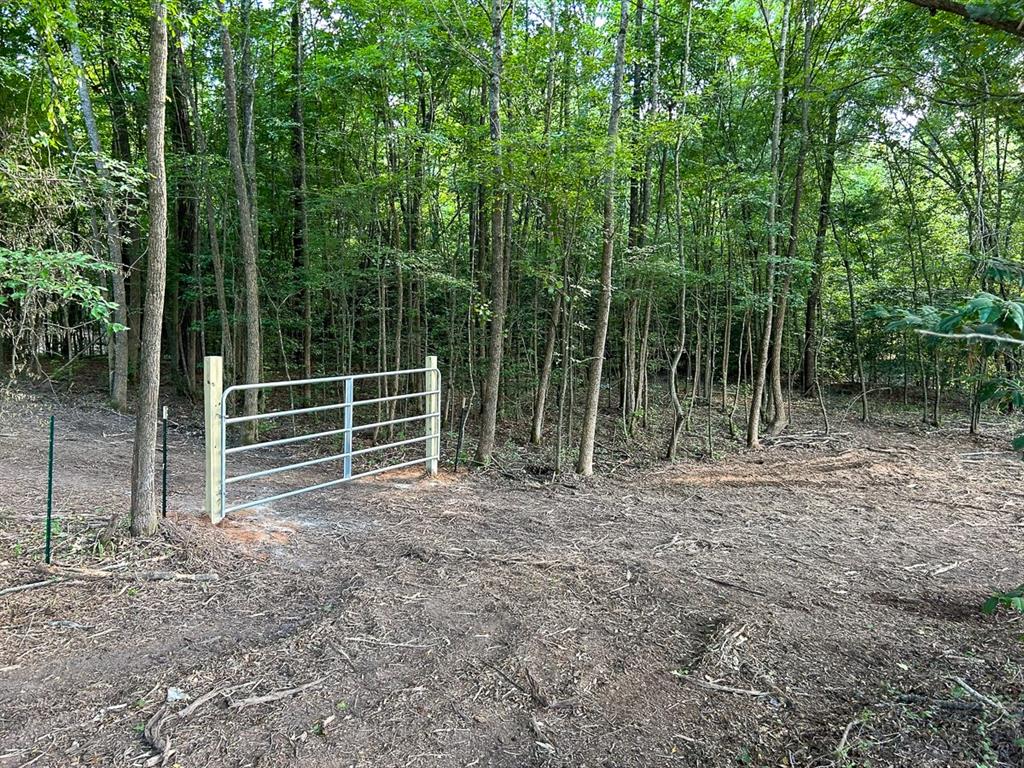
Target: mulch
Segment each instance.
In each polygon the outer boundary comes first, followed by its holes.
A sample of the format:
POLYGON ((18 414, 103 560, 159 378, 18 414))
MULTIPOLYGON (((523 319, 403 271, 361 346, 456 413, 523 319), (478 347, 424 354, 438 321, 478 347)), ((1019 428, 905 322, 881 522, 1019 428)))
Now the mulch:
MULTIPOLYGON (((23 395, 0 405, 0 766, 754 766, 1008 766, 1024 764, 1022 616, 979 611, 989 593, 1024 582, 1022 463, 1008 451, 1006 424, 993 422, 974 438, 957 422, 930 430, 896 408, 868 426, 838 414, 830 436, 814 431, 814 411, 797 413, 799 426, 754 454, 739 450, 719 423, 715 462, 685 457, 672 466, 657 459, 665 430, 633 439, 604 433, 597 478, 551 477, 547 455, 506 447, 490 469, 425 480, 407 471, 238 513, 216 529, 202 518, 201 434, 192 410, 183 404, 172 419, 170 515, 152 540, 131 540, 115 515, 126 506, 132 422, 94 401, 23 395), (40 568, 47 417, 58 410, 55 568, 40 568)), ((702 452, 697 435, 687 438, 692 456, 702 452)))

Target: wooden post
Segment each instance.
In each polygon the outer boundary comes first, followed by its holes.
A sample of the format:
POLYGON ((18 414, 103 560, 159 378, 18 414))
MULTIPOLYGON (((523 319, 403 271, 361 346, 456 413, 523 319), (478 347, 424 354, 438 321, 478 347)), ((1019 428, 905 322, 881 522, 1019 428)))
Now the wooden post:
POLYGON ((437 356, 427 356, 425 363, 425 381, 426 385, 425 390, 432 393, 425 396, 425 409, 427 414, 431 414, 426 420, 426 444, 427 472, 429 476, 436 476, 438 472, 438 465, 440 450, 440 374, 437 368, 437 356))
POLYGON ((223 387, 223 359, 219 356, 205 356, 204 361, 204 396, 205 432, 205 508, 213 524, 217 524, 223 519, 222 496, 222 428, 221 402, 223 387))

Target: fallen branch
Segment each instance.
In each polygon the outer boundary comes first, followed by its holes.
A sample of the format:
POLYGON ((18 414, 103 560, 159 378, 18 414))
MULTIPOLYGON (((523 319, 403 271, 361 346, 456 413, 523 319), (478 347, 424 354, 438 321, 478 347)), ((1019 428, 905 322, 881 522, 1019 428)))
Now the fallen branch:
POLYGON ((770 697, 772 693, 750 689, 744 689, 701 680, 694 678, 687 674, 675 671, 671 674, 680 679, 692 683, 700 687, 720 692, 749 696, 760 698, 770 697))
POLYGON ((231 693, 244 687, 252 685, 252 683, 245 683, 237 685, 218 688, 214 689, 198 697, 184 708, 176 714, 180 719, 184 719, 191 715, 198 707, 220 695, 227 697, 231 693))
POLYGON ((146 762, 147 767, 166 764, 174 752, 170 745, 170 739, 161 732, 162 726, 171 714, 166 705, 161 705, 153 715, 146 722, 143 731, 144 740, 158 753, 146 762))
POLYGON ((958 685, 963 691, 983 704, 987 707, 995 709, 1004 715, 1010 714, 1004 705, 1000 702, 984 695, 972 687, 961 678, 956 676, 948 678, 958 685))
POLYGON ((16 593, 42 587, 61 582, 67 580, 62 578, 52 578, 48 579, 10 587, 0 590, 0 596, 16 593))
POLYGON ((39 570, 45 573, 51 574, 59 578, 66 574, 72 574, 75 578, 100 580, 112 578, 126 580, 161 581, 202 582, 212 582, 220 579, 217 573, 206 573, 194 574, 169 571, 117 571, 84 567, 38 565, 39 570))
POLYGON ((194 574, 164 571, 153 571, 136 574, 135 578, 151 581, 171 581, 194 582, 212 582, 220 580, 218 573, 204 573, 194 574))
POLYGON ((697 572, 701 577, 710 582, 720 586, 736 589, 751 594, 762 597, 766 597, 767 593, 736 583, 697 572))
POLYGON ((845 757, 846 746, 852 729, 857 722, 858 721, 854 720, 849 722, 845 728, 838 746, 835 751, 836 755, 841 758, 845 757))
POLYGON ((252 697, 230 702, 229 707, 235 709, 241 709, 245 707, 277 701, 297 694, 319 684, 324 681, 327 677, 322 677, 307 683, 293 688, 276 691, 260 696, 252 697))
POLYGON ((434 646, 409 643, 398 643, 381 640, 370 637, 345 637, 344 640, 349 642, 364 643, 388 647, 418 649, 429 649, 434 646))

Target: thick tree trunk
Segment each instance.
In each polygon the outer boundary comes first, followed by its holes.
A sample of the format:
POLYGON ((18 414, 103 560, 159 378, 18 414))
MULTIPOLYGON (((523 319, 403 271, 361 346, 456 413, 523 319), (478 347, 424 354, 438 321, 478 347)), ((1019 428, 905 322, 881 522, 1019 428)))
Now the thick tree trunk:
POLYGON ((501 116, 501 81, 503 65, 503 32, 504 0, 491 0, 491 66, 488 83, 489 124, 493 155, 491 207, 491 273, 490 284, 491 322, 488 349, 489 362, 484 387, 484 397, 480 439, 476 454, 476 463, 489 464, 494 448, 504 337, 506 294, 504 195, 501 116))
POLYGON ((610 114, 608 128, 607 167, 604 182, 603 227, 603 242, 601 286, 587 386, 586 401, 577 470, 581 475, 592 475, 597 422, 600 399, 602 373, 611 301, 615 230, 615 156, 617 148, 621 107, 626 38, 629 16, 629 0, 622 0, 620 6, 620 18, 613 76, 610 114))
POLYGON ((139 374, 139 390, 132 469, 131 522, 132 535, 153 535, 158 523, 155 500, 155 459, 158 405, 160 389, 161 330, 166 272, 167 232, 167 193, 164 157, 164 139, 168 44, 167 39, 166 9, 162 0, 153 0, 150 34, 149 97, 147 130, 148 196, 149 220, 147 281, 139 374))
MULTIPOLYGON (((239 213, 240 244, 243 260, 245 291, 246 337, 244 372, 244 382, 248 384, 259 383, 261 367, 261 323, 258 278, 258 257, 249 192, 242 155, 239 130, 237 93, 233 50, 226 17, 222 21, 221 33, 227 125, 228 151, 239 213)), ((248 416, 256 415, 257 409, 257 389, 245 390, 243 413, 248 416)), ((245 440, 255 441, 257 421, 246 422, 245 440)), ((222 16, 226 13, 222 0, 219 5, 222 16)))

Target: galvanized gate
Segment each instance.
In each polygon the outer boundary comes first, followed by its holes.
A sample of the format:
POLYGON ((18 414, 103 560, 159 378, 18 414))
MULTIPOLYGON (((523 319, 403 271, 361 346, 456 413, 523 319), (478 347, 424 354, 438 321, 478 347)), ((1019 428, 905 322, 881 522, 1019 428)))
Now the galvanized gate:
POLYGON ((437 475, 440 449, 440 374, 435 356, 428 356, 422 368, 297 380, 239 384, 223 388, 223 362, 219 355, 204 358, 204 385, 206 444, 206 509, 212 521, 217 524, 229 513, 397 469, 424 464, 429 475, 437 475), (229 415, 230 398, 233 393, 255 390, 321 386, 337 384, 343 394, 339 402, 245 415, 229 415), (343 422, 340 427, 262 441, 228 446, 229 425, 286 418, 340 410, 343 422), (341 436, 341 452, 230 476, 228 469, 228 457, 246 452, 341 436), (228 504, 228 487, 279 474, 333 462, 341 462, 341 476, 257 498, 228 504), (417 422, 424 423, 422 435, 353 449, 353 434, 417 422), (410 460, 404 459, 378 465, 353 473, 353 458, 417 443, 425 443, 424 455, 410 460), (360 423, 360 407, 411 400, 422 401, 421 413, 360 423), (382 379, 407 382, 409 392, 355 399, 356 382, 369 382, 382 379))

